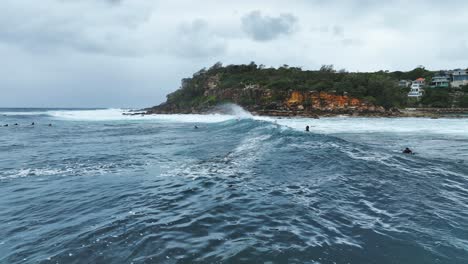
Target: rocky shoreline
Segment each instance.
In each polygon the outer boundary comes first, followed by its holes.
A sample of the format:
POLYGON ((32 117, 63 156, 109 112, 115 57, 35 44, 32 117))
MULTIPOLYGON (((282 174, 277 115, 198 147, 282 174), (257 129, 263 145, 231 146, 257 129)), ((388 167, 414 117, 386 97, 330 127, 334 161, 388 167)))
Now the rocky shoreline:
POLYGON ((400 110, 402 114, 402 117, 413 117, 446 118, 468 118, 468 108, 408 108, 400 110))
MULTIPOLYGON (((411 117, 422 118, 468 118, 468 108, 417 108, 395 109, 376 111, 355 110, 347 109, 336 109, 328 111, 308 111, 286 110, 275 110, 253 109, 246 108, 251 114, 259 116, 284 117, 298 117, 318 119, 324 117, 348 117, 397 118, 411 117)), ((124 113, 124 115, 142 115, 167 114, 208 114, 218 112, 211 109, 195 110, 195 109, 180 111, 157 110, 153 108, 149 108, 129 113, 124 113)))

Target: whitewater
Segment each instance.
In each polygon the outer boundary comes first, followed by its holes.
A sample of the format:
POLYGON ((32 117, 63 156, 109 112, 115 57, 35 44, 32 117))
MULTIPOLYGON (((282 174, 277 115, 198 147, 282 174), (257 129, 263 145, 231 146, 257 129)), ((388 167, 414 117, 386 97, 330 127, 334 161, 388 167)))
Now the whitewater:
POLYGON ((221 114, 191 115, 122 115, 131 109, 0 109, 0 263, 468 263, 468 119, 442 118, 367 118, 335 117, 316 119, 255 116, 236 106, 230 106, 221 114), (405 156, 400 152, 408 146, 417 154, 405 156), (308 124, 311 132, 304 132, 308 124))

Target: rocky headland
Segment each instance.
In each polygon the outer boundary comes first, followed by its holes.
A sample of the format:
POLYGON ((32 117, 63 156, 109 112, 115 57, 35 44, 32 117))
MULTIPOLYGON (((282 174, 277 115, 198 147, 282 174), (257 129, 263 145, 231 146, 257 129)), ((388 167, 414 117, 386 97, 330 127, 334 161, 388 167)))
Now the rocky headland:
MULTIPOLYGON (((358 116, 398 116, 402 113, 396 109, 387 110, 384 108, 362 100, 344 95, 336 95, 324 92, 318 92, 312 91, 306 92, 290 90, 284 92, 286 100, 272 100, 272 92, 268 89, 262 89, 259 87, 246 87, 243 89, 216 89, 216 86, 206 91, 205 95, 207 99, 214 97, 224 103, 233 103, 239 105, 248 111, 255 115, 280 116, 284 117, 293 116, 313 117, 345 115, 358 116), (242 98, 247 98, 253 102, 246 103, 242 98)), ((160 105, 147 109, 145 114, 173 114, 177 113, 190 114, 201 114, 211 112, 215 104, 208 103, 189 106, 182 106, 173 102, 169 101, 160 105)))
MULTIPOLYGON (((406 91, 398 87, 395 81, 384 73, 357 73, 337 72, 330 68, 323 68, 319 71, 303 71, 299 68, 281 67, 277 69, 271 68, 267 69, 252 63, 248 65, 232 65, 224 67, 220 64, 216 64, 208 70, 203 69, 194 74, 192 78, 183 79, 180 88, 167 96, 167 101, 157 106, 145 109, 143 114, 196 114, 209 113, 217 105, 228 103, 237 104, 255 115, 281 116, 286 117, 299 116, 317 118, 323 116, 337 116, 341 115, 352 116, 379 117, 431 117, 435 118, 449 115, 453 116, 453 112, 433 111, 429 108, 420 111, 416 109, 400 110, 405 103, 406 91)), ((460 115, 466 111, 460 108, 456 113, 460 115)))

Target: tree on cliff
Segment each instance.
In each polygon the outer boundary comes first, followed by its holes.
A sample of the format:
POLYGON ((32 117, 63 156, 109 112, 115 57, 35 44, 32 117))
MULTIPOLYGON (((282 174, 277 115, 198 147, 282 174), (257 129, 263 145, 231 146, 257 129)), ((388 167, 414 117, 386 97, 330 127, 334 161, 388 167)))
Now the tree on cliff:
POLYGON ((415 80, 418 78, 425 78, 426 80, 430 80, 434 75, 434 73, 426 69, 425 68, 425 67, 420 65, 414 69, 408 72, 397 71, 393 72, 390 74, 394 79, 399 80, 403 80, 401 79, 408 80, 415 80))
POLYGON ((463 108, 468 108, 468 95, 464 95, 460 100, 459 106, 463 108))
POLYGON ((399 107, 403 105, 406 98, 406 94, 402 94, 400 90, 396 85, 394 80, 392 80, 389 76, 383 75, 373 75, 369 78, 368 91, 369 95, 375 98, 376 104, 382 106, 387 109, 394 107, 399 107))
POLYGON ((450 97, 448 90, 438 89, 426 89, 426 91, 422 99, 422 103, 426 106, 432 107, 443 108, 449 107, 451 106, 451 102, 450 97))
POLYGON ((209 71, 215 71, 222 68, 223 66, 222 62, 216 62, 214 65, 209 68, 209 71))

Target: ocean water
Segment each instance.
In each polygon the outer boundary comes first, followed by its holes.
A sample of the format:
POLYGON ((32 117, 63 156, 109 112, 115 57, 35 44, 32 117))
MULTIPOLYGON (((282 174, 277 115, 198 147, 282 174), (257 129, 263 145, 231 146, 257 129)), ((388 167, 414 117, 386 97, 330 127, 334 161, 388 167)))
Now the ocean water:
POLYGON ((180 115, 124 116, 121 109, 0 109, 0 124, 11 124, 0 128, 0 263, 380 263, 468 263, 468 119, 324 118, 317 120, 301 118, 283 119, 253 116, 237 108, 228 115, 180 115), (401 149, 411 147, 417 155, 402 155, 401 149), (311 133, 303 132, 306 125, 311 125, 311 133))

